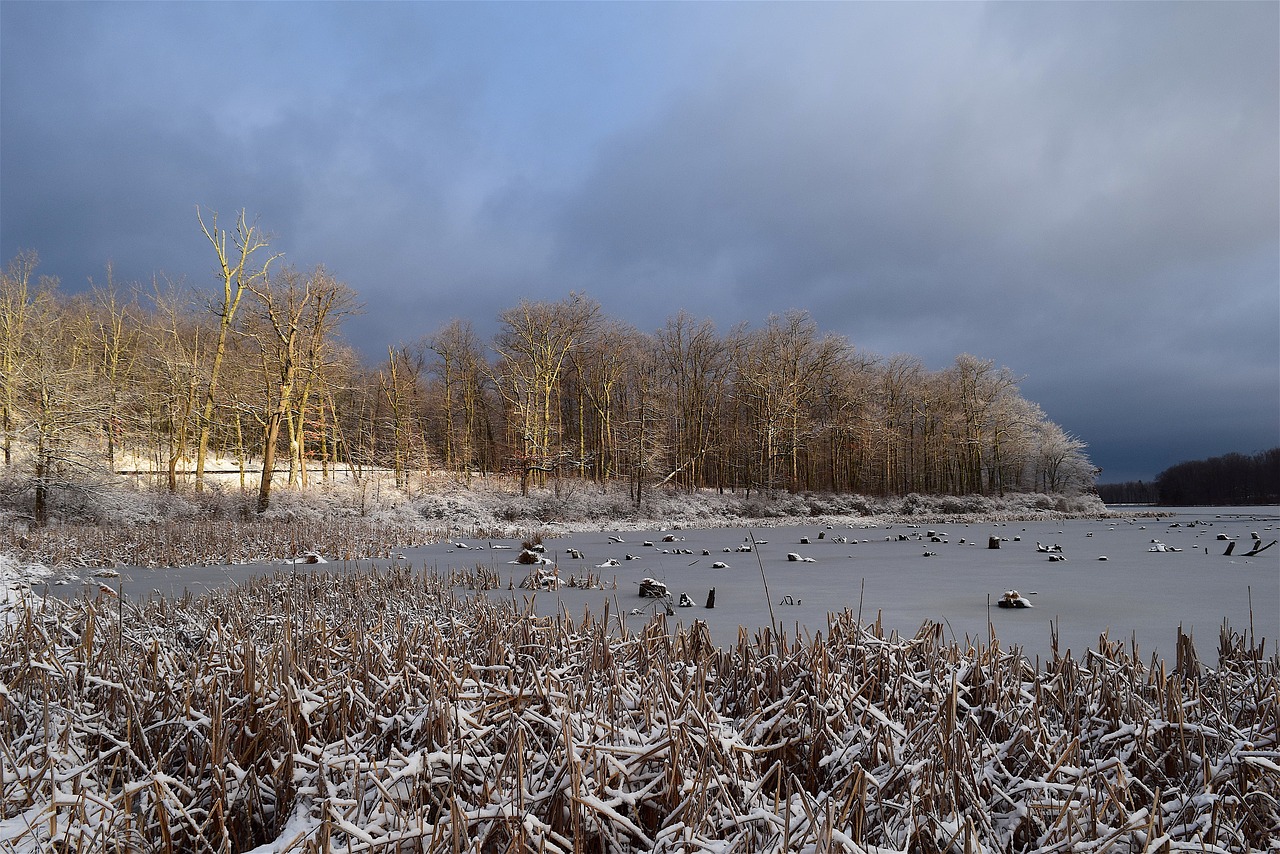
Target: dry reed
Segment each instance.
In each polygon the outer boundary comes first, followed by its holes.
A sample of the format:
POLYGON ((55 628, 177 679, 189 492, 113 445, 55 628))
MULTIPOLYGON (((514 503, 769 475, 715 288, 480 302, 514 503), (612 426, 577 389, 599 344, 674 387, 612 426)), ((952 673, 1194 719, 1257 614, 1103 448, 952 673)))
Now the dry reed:
POLYGON ((704 624, 670 627, 661 615, 632 631, 618 615, 538 616, 517 592, 458 597, 450 579, 401 567, 370 574, 285 573, 203 597, 130 603, 25 598, 0 627, 0 821, 15 851, 241 852, 272 841, 288 852, 973 851, 1248 851, 1280 848, 1280 663, 1224 627, 1215 668, 1197 659, 1189 642, 1172 669, 1142 662, 1105 637, 1080 660, 1057 655, 1040 670, 997 642, 946 643, 936 625, 902 638, 844 612, 832 615, 824 632, 804 639, 743 630, 727 649, 714 645, 704 624))

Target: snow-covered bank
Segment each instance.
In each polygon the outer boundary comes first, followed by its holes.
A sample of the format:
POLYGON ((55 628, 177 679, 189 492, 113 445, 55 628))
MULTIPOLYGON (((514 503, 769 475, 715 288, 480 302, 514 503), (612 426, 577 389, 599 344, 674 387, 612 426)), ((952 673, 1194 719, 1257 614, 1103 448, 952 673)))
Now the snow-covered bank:
POLYGON ((1010 494, 1004 497, 911 495, 893 498, 870 498, 858 495, 729 493, 652 490, 635 503, 624 488, 568 481, 521 496, 509 481, 476 479, 467 486, 446 480, 424 483, 410 496, 374 480, 378 488, 345 485, 301 491, 280 490, 270 512, 258 516, 248 508, 251 497, 235 494, 172 495, 128 490, 98 501, 98 512, 42 528, 30 528, 17 519, 0 529, 0 554, 13 554, 23 563, 59 567, 228 565, 288 560, 311 550, 335 559, 387 557, 406 546, 464 538, 516 538, 581 531, 755 527, 821 523, 845 527, 871 527, 894 522, 941 523, 1063 519, 1112 515, 1095 495, 1010 494))
POLYGON ((426 495, 414 501, 414 507, 425 519, 454 526, 470 524, 502 530, 506 526, 574 531, 741 527, 766 527, 820 522, 838 525, 870 527, 895 522, 1015 521, 1020 520, 1111 516, 1106 506, 1093 494, 1053 495, 1014 492, 1002 497, 913 495, 880 498, 847 494, 795 493, 724 493, 709 489, 691 492, 658 490, 644 493, 637 504, 623 489, 573 483, 523 496, 503 490, 484 487, 426 495))
POLYGON ((1000 851, 1274 850, 1280 843, 1280 660, 1260 657, 1235 634, 1225 635, 1215 664, 1202 663, 1186 642, 1173 669, 1152 671, 1126 654, 1124 643, 1051 662, 1040 673, 999 647, 946 645, 939 625, 902 639, 840 614, 821 637, 797 643, 761 633, 719 650, 698 624, 673 632, 659 620, 635 632, 616 632, 609 619, 542 618, 507 601, 457 598, 441 579, 400 571, 375 575, 281 575, 193 601, 144 603, 31 601, 0 632, 0 847, 24 853, 55 849, 103 852, 145 841, 151 851, 349 852, 400 848, 461 851, 1000 851))
POLYGON ((48 567, 37 564, 21 564, 15 556, 0 553, 0 624, 12 619, 12 613, 24 602, 31 585, 47 580, 54 573, 48 567))

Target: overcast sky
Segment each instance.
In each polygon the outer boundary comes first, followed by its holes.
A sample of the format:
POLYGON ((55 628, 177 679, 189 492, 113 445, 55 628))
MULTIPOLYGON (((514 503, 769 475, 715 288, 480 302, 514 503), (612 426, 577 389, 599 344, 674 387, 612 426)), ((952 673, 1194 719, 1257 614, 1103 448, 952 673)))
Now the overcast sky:
POLYGON ((498 313, 523 299, 556 301, 577 290, 596 298, 608 315, 650 332, 681 308, 728 328, 796 308, 867 353, 913 353, 938 370, 966 351, 1010 368, 1051 419, 1085 441, 1106 482, 1146 478, 1179 461, 1280 445, 1280 3, 1020 3, 37 3, 0 2, 0 263, 29 248, 68 291, 102 279, 109 260, 117 280, 148 282, 156 275, 210 285, 213 257, 196 223, 197 204, 230 222, 241 207, 275 235, 274 245, 298 268, 322 263, 359 293, 367 311, 344 328, 370 361, 461 316, 489 335, 498 313))

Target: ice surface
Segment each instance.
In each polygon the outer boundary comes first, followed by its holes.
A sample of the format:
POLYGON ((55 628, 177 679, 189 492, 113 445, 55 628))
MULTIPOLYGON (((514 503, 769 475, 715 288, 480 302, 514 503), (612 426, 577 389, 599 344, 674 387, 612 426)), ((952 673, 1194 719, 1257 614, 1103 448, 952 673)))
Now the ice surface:
MULTIPOLYGON (((505 587, 488 595, 534 600, 538 612, 602 613, 606 604, 634 630, 663 605, 639 596, 640 579, 652 577, 667 584, 674 601, 686 592, 696 606, 675 609, 669 623, 705 620, 715 642, 733 644, 740 625, 754 632, 774 619, 788 634, 825 632, 828 614, 846 608, 899 633, 912 636, 926 620, 941 623, 946 639, 987 641, 989 623, 1003 647, 1018 645, 1031 660, 1050 656, 1051 628, 1057 627, 1060 652, 1079 657, 1106 632, 1112 642, 1136 639, 1140 656, 1173 657, 1178 626, 1193 634, 1202 659, 1212 664, 1222 621, 1274 649, 1280 634, 1280 545, 1253 557, 1225 556, 1220 534, 1246 541, 1254 530, 1267 542, 1280 537, 1280 508, 1180 508, 1173 517, 960 524, 894 524, 862 529, 819 523, 769 528, 684 529, 675 543, 661 542, 669 531, 583 532, 547 541, 547 556, 555 559, 563 577, 594 573, 618 588, 604 591, 567 588, 536 593, 518 588, 529 567, 508 565, 507 549, 520 546, 516 541, 467 541, 463 550, 453 542, 404 550, 399 564, 438 570, 484 566, 500 572, 505 587), (1008 589, 1016 589, 1035 606, 1028 609, 999 609, 995 604, 1008 589), (725 550, 736 551, 752 538, 766 542, 735 556, 729 568, 715 568, 725 550), (1037 549, 1037 543, 1061 545, 1062 562, 1037 549), (806 537, 805 562, 786 559, 806 537), (1181 551, 1149 552, 1152 539, 1181 551), (712 588, 716 590, 714 610, 703 607, 712 588), (998 550, 987 547, 991 536, 1001 540, 998 550), (611 559, 620 565, 599 568, 611 559)), ((292 566, 254 566, 124 570, 112 584, 129 596, 193 593, 292 566)), ((322 571, 364 571, 376 562, 331 560, 322 571)), ((70 584, 50 592, 75 594, 70 584)))

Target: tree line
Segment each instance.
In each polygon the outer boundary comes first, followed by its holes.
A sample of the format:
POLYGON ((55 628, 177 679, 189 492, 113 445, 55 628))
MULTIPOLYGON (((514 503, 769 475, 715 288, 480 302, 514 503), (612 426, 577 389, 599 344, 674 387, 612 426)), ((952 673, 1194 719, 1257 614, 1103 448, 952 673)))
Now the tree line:
POLYGON ((966 353, 945 369, 931 372, 914 356, 877 357, 859 351, 799 310, 720 332, 711 321, 679 312, 650 334, 606 315, 592 298, 575 292, 556 302, 521 301, 498 315, 498 331, 485 342, 467 320, 456 319, 415 341, 389 347, 384 360, 369 366, 341 338, 342 321, 359 311, 358 295, 320 266, 303 270, 285 264, 260 226, 240 212, 228 229, 202 211, 198 222, 218 272, 214 289, 191 289, 166 281, 122 287, 111 274, 79 295, 65 296, 54 278, 39 275, 36 252, 22 251, 5 267, 0 295, 0 445, 6 471, 29 485, 35 519, 45 518, 50 489, 67 487, 78 470, 145 471, 169 490, 209 488, 211 460, 232 461, 242 490, 256 490, 259 511, 269 508, 274 484, 297 488, 344 473, 390 470, 406 489, 414 472, 445 469, 462 480, 494 472, 516 478, 524 491, 566 478, 627 483, 636 502, 652 488, 857 492, 871 495, 1004 493, 1009 490, 1057 492, 1091 488, 1095 473, 1080 440, 1067 434, 1020 394, 1012 372, 966 353))
POLYGON ((1151 483, 1133 482, 1098 486, 1099 495, 1105 503, 1146 503, 1173 506, 1207 505, 1212 506, 1280 504, 1280 446, 1251 455, 1233 453, 1201 460, 1181 462, 1162 471, 1151 483))

